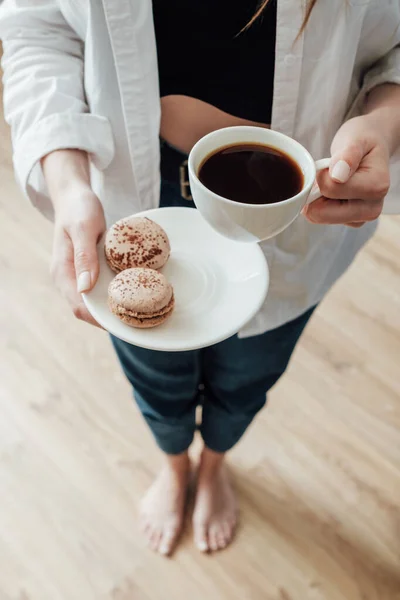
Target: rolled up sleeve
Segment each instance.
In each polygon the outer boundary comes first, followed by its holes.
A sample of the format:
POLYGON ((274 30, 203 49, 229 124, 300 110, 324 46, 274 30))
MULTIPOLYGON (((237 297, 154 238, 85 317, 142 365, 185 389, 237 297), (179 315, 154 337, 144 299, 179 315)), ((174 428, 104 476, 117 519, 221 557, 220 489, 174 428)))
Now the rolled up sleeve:
MULTIPOLYGON (((400 85, 400 44, 374 65, 365 75, 362 90, 364 95, 368 93, 376 86, 387 83, 391 83, 400 85)), ((391 186, 387 198, 385 199, 384 210, 384 214, 400 214, 400 147, 391 158, 391 186)), ((400 35, 399 29, 398 35, 400 35)))
POLYGON ((362 91, 364 95, 371 91, 376 86, 388 83, 400 84, 400 44, 381 59, 371 68, 366 72, 363 80, 362 91))
MULTIPOLYGON (((359 107, 358 111, 361 111, 366 95, 374 88, 382 84, 391 83, 400 85, 400 27, 397 32, 397 36, 394 42, 398 44, 390 51, 365 72, 358 100, 359 107)), ((400 214, 400 147, 391 158, 391 186, 388 194, 385 200, 384 209, 384 214, 400 214)))
POLYGON ((110 164, 114 155, 113 135, 108 119, 90 112, 85 99, 83 80, 83 43, 64 20, 56 1, 38 0, 33 3, 26 0, 4 0, 0 5, 0 37, 3 43, 4 101, 5 118, 11 127, 13 147, 13 160, 17 180, 25 194, 44 215, 51 219, 53 213, 40 163, 41 158, 52 151, 68 147, 87 151, 97 169, 103 170, 110 164))

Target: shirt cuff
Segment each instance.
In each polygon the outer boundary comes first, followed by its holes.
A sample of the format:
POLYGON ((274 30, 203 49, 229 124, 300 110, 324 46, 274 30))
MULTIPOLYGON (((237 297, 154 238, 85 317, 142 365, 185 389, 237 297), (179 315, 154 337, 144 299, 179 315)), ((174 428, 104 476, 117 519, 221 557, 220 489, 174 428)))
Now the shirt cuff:
POLYGON ((87 152, 93 165, 99 170, 105 170, 114 158, 114 142, 111 126, 107 118, 87 113, 73 114, 57 114, 46 117, 34 125, 20 138, 14 141, 14 153, 13 160, 17 181, 27 197, 32 203, 43 215, 52 220, 54 215, 51 201, 49 197, 40 162, 43 157, 55 150, 68 149, 79 149, 87 152))
MULTIPOLYGON (((361 101, 363 102, 367 94, 374 88, 382 84, 391 83, 400 85, 400 48, 395 48, 384 61, 384 69, 380 63, 366 73, 361 91, 362 96, 361 101)), ((399 150, 392 156, 391 163, 391 187, 387 196, 384 202, 383 214, 400 214, 400 201, 398 191, 400 188, 400 175, 399 170, 400 154, 400 150, 399 150)))
POLYGON ((394 48, 390 54, 379 61, 370 69, 365 74, 361 86, 346 116, 346 120, 362 113, 366 96, 373 88, 386 83, 400 84, 400 48, 394 48))
MULTIPOLYGON (((400 85, 400 48, 394 48, 390 54, 380 61, 365 74, 362 86, 357 95, 348 114, 346 116, 346 120, 355 116, 362 114, 366 95, 374 88, 382 84, 391 83, 400 85)), ((400 188, 400 174, 399 170, 400 156, 400 148, 391 159, 391 187, 387 196, 384 201, 383 214, 400 214, 400 200, 398 191, 400 188)))
POLYGON ((371 91, 376 86, 388 83, 400 84, 400 48, 394 48, 391 52, 383 61, 378 62, 376 66, 371 68, 365 75, 361 91, 365 95, 371 91))

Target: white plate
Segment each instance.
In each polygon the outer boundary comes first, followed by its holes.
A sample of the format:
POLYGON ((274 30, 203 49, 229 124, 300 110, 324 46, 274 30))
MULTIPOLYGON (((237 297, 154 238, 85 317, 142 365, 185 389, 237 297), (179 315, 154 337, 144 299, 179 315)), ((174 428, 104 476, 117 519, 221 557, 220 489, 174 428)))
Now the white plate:
POLYGON ((171 257, 162 271, 173 285, 176 305, 172 316, 161 326, 151 329, 137 329, 129 327, 109 311, 107 304, 107 291, 110 282, 115 275, 106 263, 103 248, 99 246, 100 275, 95 288, 83 296, 86 306, 98 323, 115 336, 134 345, 154 350, 167 351, 193 350, 217 343, 237 333, 260 309, 265 299, 269 282, 269 274, 265 257, 257 244, 241 244, 222 237, 213 230, 195 209, 172 207, 141 212, 140 216, 147 216, 162 226, 168 234, 171 245, 171 257))

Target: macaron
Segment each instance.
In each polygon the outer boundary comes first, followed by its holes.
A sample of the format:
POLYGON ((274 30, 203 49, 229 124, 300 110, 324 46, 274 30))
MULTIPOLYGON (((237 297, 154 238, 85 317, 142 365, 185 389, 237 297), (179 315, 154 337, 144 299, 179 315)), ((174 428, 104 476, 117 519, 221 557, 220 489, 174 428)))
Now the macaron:
POLYGON ((105 239, 105 255, 108 263, 112 270, 118 273, 125 269, 138 267, 143 268, 161 269, 166 263, 170 255, 170 245, 168 237, 166 233, 161 226, 146 217, 133 217, 135 216, 122 219, 118 221, 107 231, 105 239))
POLYGON ((172 285, 167 280, 164 275, 153 269, 141 268, 131 268, 118 273, 111 282, 108 289, 108 304, 111 312, 128 325, 137 328, 151 328, 162 324, 171 316, 174 306, 174 297, 172 285))

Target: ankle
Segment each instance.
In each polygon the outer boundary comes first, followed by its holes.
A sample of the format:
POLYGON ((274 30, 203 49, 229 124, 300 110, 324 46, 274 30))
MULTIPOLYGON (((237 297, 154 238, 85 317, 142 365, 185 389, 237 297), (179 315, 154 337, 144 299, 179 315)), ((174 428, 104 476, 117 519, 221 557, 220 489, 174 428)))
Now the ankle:
POLYGON ((165 466, 170 472, 178 477, 186 476, 190 469, 190 461, 189 456, 187 451, 183 453, 178 455, 165 455, 165 466))
POLYGON ((225 453, 218 453, 204 446, 201 456, 200 461, 200 467, 202 471, 211 474, 217 474, 223 467, 225 463, 225 453))

